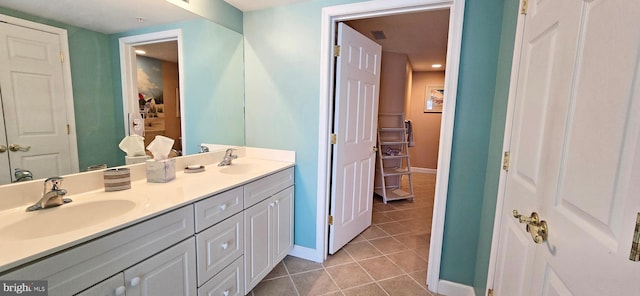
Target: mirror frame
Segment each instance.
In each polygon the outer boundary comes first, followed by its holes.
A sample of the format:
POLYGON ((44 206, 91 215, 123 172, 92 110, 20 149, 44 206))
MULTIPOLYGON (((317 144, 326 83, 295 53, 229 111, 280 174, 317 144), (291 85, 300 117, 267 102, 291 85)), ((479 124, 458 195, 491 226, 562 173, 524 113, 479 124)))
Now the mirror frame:
MULTIPOLYGON (((181 143, 182 147, 186 147, 186 138, 184 106, 184 80, 183 41, 181 29, 174 29, 118 38, 119 39, 120 61, 122 92, 124 123, 124 130, 125 136, 130 135, 130 115, 132 111, 137 112, 137 97, 138 92, 137 83, 137 68, 135 46, 168 41, 177 41, 178 47, 179 98, 181 130, 181 143)), ((185 149, 183 148, 183 155, 187 155, 185 149)))

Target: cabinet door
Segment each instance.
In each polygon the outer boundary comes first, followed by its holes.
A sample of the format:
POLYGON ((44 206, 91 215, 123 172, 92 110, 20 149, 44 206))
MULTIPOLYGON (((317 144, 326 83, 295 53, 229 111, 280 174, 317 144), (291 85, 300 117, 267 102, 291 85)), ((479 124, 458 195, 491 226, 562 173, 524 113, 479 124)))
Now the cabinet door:
POLYGON ((101 282, 90 288, 80 293, 76 294, 76 296, 125 296, 124 276, 122 273, 118 273, 110 278, 101 282))
POLYGON ((195 250, 195 238, 192 237, 132 267, 124 272, 125 280, 127 287, 126 296, 193 296, 197 294, 195 250))
POLYGON ((274 266, 283 259, 291 250, 293 246, 293 219, 294 197, 294 187, 292 186, 273 196, 272 211, 272 236, 273 240, 272 245, 272 265, 274 266))
POLYGON ((269 198, 249 208, 244 211, 245 241, 245 247, 244 251, 245 261, 245 291, 250 291, 271 271, 271 255, 270 246, 271 242, 270 205, 273 199, 269 198))

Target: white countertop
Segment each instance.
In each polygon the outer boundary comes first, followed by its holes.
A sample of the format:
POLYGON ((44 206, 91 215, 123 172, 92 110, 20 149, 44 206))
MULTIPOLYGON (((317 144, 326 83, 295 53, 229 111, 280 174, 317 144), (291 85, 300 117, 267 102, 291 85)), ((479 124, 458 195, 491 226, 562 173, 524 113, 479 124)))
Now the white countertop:
MULTIPOLYGON (((15 267, 121 229, 216 194, 252 181, 272 173, 294 166, 294 161, 279 161, 248 157, 241 157, 233 161, 233 165, 252 167, 249 171, 238 174, 224 174, 216 164, 206 164, 204 173, 185 173, 181 170, 177 170, 175 179, 167 183, 147 183, 145 179, 131 182, 131 189, 113 192, 104 192, 103 188, 74 195, 71 187, 68 197, 74 202, 54 208, 31 212, 25 212, 25 208, 21 207, 0 211, 0 273, 15 267), (64 211, 66 207, 71 207, 104 200, 125 200, 135 203, 132 209, 125 213, 96 222, 91 220, 91 213, 86 213, 69 223, 80 225, 76 228, 65 225, 61 228, 73 228, 73 230, 34 238, 24 233, 18 233, 8 228, 14 223, 35 218, 35 216, 58 211, 64 211)), ((49 221, 54 225, 64 221, 49 221)))

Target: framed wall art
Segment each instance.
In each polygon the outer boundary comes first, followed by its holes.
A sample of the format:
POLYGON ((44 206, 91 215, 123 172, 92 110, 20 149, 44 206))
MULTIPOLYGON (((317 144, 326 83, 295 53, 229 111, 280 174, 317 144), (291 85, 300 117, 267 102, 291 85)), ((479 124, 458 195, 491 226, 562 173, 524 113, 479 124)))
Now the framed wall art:
POLYGON ((426 87, 425 96, 424 113, 437 112, 441 113, 443 109, 444 97, 444 86, 440 85, 427 85, 426 87))

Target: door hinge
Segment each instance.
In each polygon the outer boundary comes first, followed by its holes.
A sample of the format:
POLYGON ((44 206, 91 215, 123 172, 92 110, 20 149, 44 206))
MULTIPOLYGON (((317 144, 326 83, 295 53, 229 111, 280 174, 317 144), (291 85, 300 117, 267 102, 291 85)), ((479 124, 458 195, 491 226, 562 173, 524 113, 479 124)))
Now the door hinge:
POLYGON ((337 140, 337 135, 333 133, 331 135, 331 140, 330 138, 331 144, 336 144, 337 140))
POLYGON ((70 125, 69 124, 65 125, 67 126, 67 134, 70 135, 70 125))
POLYGON ((60 62, 63 63, 64 63, 64 57, 63 53, 60 53, 60 62))
POLYGON ((521 11, 519 12, 523 15, 527 15, 528 11, 528 0, 522 0, 521 11))
POLYGON ((334 57, 339 57, 340 55, 340 45, 334 45, 333 51, 334 57))
POLYGON ((328 225, 333 225, 333 217, 334 216, 330 215, 328 217, 328 225))
POLYGON ((637 215, 636 224, 635 223, 634 234, 632 240, 632 244, 631 251, 629 259, 632 261, 636 262, 640 262, 640 211, 637 215))
POLYGON ((502 169, 506 171, 510 170, 509 169, 510 163, 510 153, 509 151, 505 151, 503 156, 503 160, 502 169))
POLYGON ((494 296, 494 292, 493 289, 488 289, 487 292, 487 296, 494 296))

